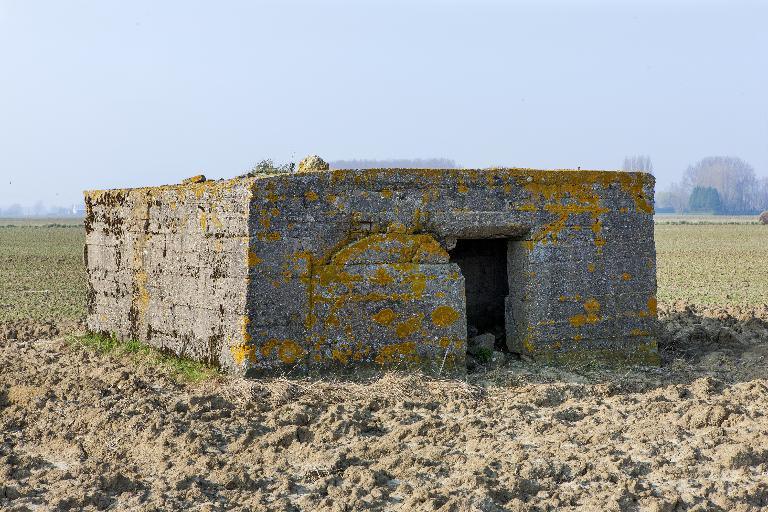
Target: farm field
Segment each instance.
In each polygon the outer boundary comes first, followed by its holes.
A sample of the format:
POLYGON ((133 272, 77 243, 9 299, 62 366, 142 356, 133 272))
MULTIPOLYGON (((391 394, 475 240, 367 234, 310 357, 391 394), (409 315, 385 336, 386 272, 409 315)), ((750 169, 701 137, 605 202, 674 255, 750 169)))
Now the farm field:
MULTIPOLYGON (((761 278, 768 267, 768 228, 757 224, 714 224, 698 225, 690 224, 656 224, 656 235, 658 278, 658 299, 663 302, 685 301, 693 304, 710 305, 738 304, 753 305, 768 303, 768 279, 761 278)), ((0 219, 0 323, 30 319, 41 321, 73 321, 84 317, 85 274, 82 262, 83 231, 79 221, 70 219, 16 220, 0 219)))
POLYGON ((718 215, 696 214, 662 214, 656 213, 653 221, 657 224, 693 224, 697 225, 716 224, 759 224, 758 215, 718 215))
POLYGON ((247 381, 206 371, 193 381, 131 345, 94 344, 71 334, 84 313, 83 229, 48 225, 56 222, 0 227, 0 375, 0 510, 328 510, 474 511, 539 510, 758 511, 768 507, 768 415, 768 276, 768 226, 742 224, 658 224, 656 231, 663 364, 657 368, 604 369, 587 366, 555 368, 513 359, 454 380, 391 373, 367 381, 282 378, 247 381))
POLYGON ((657 254, 658 299, 662 302, 681 300, 696 304, 716 305, 731 304, 768 304, 768 230, 768 226, 755 224, 657 225, 655 231, 657 254))
POLYGON ((52 219, 45 221, 0 220, 0 322, 30 319, 40 321, 74 320, 84 316, 85 276, 82 260, 82 249, 84 242, 84 231, 81 224, 52 219))

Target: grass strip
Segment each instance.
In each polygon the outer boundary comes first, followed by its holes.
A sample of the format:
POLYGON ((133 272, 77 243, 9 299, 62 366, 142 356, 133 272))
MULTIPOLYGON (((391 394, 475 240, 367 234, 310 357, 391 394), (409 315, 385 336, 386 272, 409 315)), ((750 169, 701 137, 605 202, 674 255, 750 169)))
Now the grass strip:
POLYGON ((70 346, 107 356, 119 358, 127 357, 136 363, 141 363, 156 367, 173 379, 184 383, 197 383, 216 378, 221 376, 221 372, 213 366, 186 358, 164 353, 157 349, 139 341, 133 340, 122 341, 114 337, 91 333, 83 335, 69 337, 68 342, 70 346))

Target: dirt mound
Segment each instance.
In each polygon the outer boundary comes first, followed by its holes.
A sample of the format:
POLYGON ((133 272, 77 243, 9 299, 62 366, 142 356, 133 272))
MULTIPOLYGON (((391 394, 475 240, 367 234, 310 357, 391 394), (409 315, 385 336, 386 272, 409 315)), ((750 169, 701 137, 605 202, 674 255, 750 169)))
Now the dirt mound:
POLYGON ((767 375, 763 371, 765 359, 768 355, 768 305, 752 307, 740 306, 706 307, 690 305, 684 302, 679 302, 669 305, 661 306, 659 310, 662 332, 660 342, 660 350, 664 359, 669 362, 680 358, 692 363, 699 364, 709 372, 728 379, 762 378, 767 375))
POLYGON ((768 434, 768 364, 754 355, 766 345, 763 318, 740 318, 733 310, 723 318, 695 309, 665 309, 665 364, 659 368, 636 368, 619 371, 548 367, 514 360, 492 371, 471 374, 467 381, 426 379, 418 375, 388 374, 372 381, 245 380, 223 377, 195 386, 176 383, 154 366, 128 367, 125 362, 69 346, 61 341, 1 341, 0 351, 0 509, 18 511, 39 508, 47 510, 390 510, 491 511, 514 510, 760 510, 768 506, 768 450, 764 447, 768 434))
POLYGON ((26 320, 17 320, 13 321, 0 322, 0 341, 11 340, 26 341, 45 338, 50 338, 66 334, 82 331, 85 327, 84 321, 79 320, 46 321, 26 320))

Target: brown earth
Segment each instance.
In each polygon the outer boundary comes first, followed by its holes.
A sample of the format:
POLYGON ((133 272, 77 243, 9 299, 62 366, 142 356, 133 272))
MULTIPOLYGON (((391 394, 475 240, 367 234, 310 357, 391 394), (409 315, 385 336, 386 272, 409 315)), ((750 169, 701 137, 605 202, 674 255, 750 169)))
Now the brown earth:
POLYGON ((19 320, 0 322, 0 341, 23 341, 55 337, 61 334, 76 331, 84 327, 84 322, 75 320, 57 321, 43 321, 27 319, 19 320))
POLYGON ((663 307, 663 367, 608 370, 587 367, 558 369, 515 360, 468 376, 466 381, 429 379, 416 375, 388 374, 368 382, 279 379, 251 381, 224 377, 196 385, 179 384, 156 367, 134 367, 128 360, 99 355, 55 339, 0 335, 0 509, 5 510, 395 510, 489 511, 510 510, 762 510, 768 507, 768 308, 694 308, 681 303, 663 307))

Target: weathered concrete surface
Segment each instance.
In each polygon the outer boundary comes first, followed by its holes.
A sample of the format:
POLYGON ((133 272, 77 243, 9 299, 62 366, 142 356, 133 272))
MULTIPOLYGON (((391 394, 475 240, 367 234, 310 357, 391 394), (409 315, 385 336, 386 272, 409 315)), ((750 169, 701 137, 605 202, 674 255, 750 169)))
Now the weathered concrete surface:
POLYGON ((509 295, 505 299, 507 345, 512 350, 552 362, 588 358, 622 362, 657 363, 655 253, 653 238, 653 176, 641 173, 587 171, 375 169, 369 170, 316 171, 141 189, 86 192, 86 258, 90 285, 88 327, 137 339, 198 359, 215 362, 234 372, 256 374, 295 370, 319 372, 406 366, 442 373, 463 369, 466 349, 465 282, 460 269, 448 254, 458 239, 506 238, 509 295))

